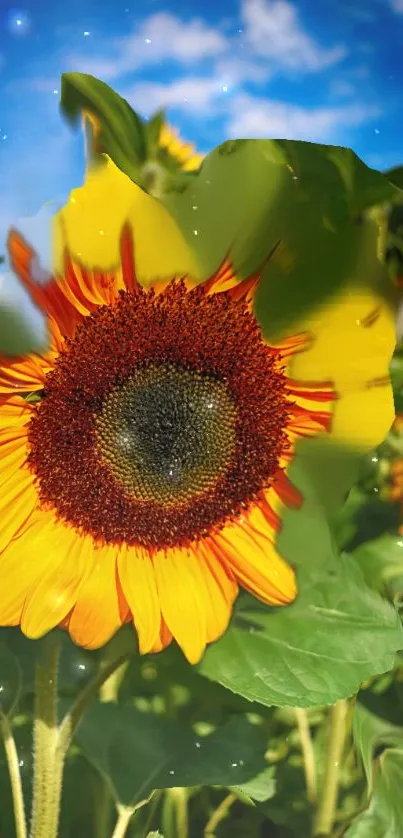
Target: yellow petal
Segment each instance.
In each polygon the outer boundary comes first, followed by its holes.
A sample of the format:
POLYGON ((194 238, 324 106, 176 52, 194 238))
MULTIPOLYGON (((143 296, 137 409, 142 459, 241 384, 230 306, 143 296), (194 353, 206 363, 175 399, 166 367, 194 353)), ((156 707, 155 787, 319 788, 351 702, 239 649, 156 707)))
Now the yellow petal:
POLYGON ((160 633, 161 615, 154 569, 151 558, 146 552, 139 549, 128 547, 120 551, 118 558, 118 570, 123 592, 132 613, 134 623, 137 631, 140 654, 149 653, 155 646, 160 633))
POLYGON ((331 436, 335 441, 366 449, 375 447, 383 440, 391 425, 394 415, 392 391, 388 378, 388 368, 396 341, 394 313, 387 306, 384 300, 368 290, 362 289, 348 290, 304 320, 304 328, 313 333, 315 339, 309 351, 293 357, 290 362, 289 373, 293 379, 316 381, 331 380, 340 397, 334 404, 331 436))
POLYGON ((163 617, 168 628, 186 656, 191 663, 197 663, 203 654, 207 640, 207 625, 205 591, 204 583, 199 561, 191 549, 171 549, 166 552, 159 551, 153 557, 159 599, 163 617))
POLYGON ((197 275, 197 267, 191 252, 173 218, 160 202, 146 193, 131 181, 129 177, 119 170, 109 158, 105 156, 103 164, 89 169, 83 186, 72 191, 66 206, 56 214, 54 221, 54 260, 56 272, 62 273, 66 244, 74 259, 98 269, 109 270, 118 267, 120 258, 119 249, 121 231, 126 220, 132 227, 135 247, 136 269, 139 280, 146 285, 153 279, 170 277, 176 274, 186 274, 197 275))
POLYGON ((7 491, 2 491, 0 497, 0 554, 7 546, 19 530, 22 527, 29 521, 35 509, 38 505, 38 496, 33 484, 33 476, 26 470, 18 480, 13 482, 9 487, 7 491))
POLYGON ((39 577, 28 589, 21 616, 21 630, 29 637, 33 639, 41 637, 51 629, 59 624, 69 612, 76 601, 78 592, 89 569, 83 541, 73 529, 54 519, 44 524, 34 535, 29 530, 18 541, 25 544, 25 551, 30 561, 39 567, 39 577))
POLYGON ((69 621, 69 631, 72 638, 78 645, 91 649, 101 648, 115 634, 126 618, 126 608, 120 597, 116 578, 118 549, 114 544, 94 549, 92 539, 88 536, 86 547, 88 561, 91 566, 91 570, 80 589, 75 606, 69 621))

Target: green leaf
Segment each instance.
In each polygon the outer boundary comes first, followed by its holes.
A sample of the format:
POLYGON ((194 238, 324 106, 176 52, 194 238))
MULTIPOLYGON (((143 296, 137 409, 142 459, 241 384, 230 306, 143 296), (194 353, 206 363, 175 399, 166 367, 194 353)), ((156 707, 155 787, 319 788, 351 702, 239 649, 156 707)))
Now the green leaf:
POLYGON ((373 797, 367 810, 357 817, 345 834, 345 838, 400 838, 403 834, 403 814, 402 799, 403 777, 403 751, 398 749, 390 749, 385 751, 379 761, 379 771, 377 775, 373 797))
POLYGON ((276 766, 276 793, 267 800, 257 804, 259 810, 279 826, 288 827, 296 837, 311 835, 311 824, 312 810, 307 798, 303 767, 292 763, 290 759, 280 761, 276 766))
POLYGON ((95 137, 92 132, 92 147, 90 151, 96 160, 103 153, 108 154, 117 166, 133 180, 137 180, 139 169, 146 157, 145 125, 128 103, 106 84, 91 75, 74 72, 62 74, 60 108, 67 120, 75 125, 86 110, 97 120, 99 130, 95 137))
POLYGON ((363 457, 355 451, 334 443, 331 438, 316 438, 301 441, 297 446, 296 454, 289 468, 288 475, 292 483, 299 491, 304 500, 302 507, 298 509, 285 507, 282 513, 282 528, 277 541, 279 551, 290 563, 307 568, 318 567, 338 558, 339 552, 334 534, 336 527, 336 516, 339 514, 351 486, 358 478, 363 457))
POLYGON ((360 545, 353 553, 355 559, 360 566, 367 584, 380 591, 386 588, 396 594, 403 592, 403 537, 385 534, 378 538, 360 545))
POLYGON ((145 125, 145 131, 148 155, 148 157, 152 158, 157 156, 161 131, 165 121, 165 110, 160 109, 153 114, 145 125))
MULTIPOLYGON (((403 167, 396 167, 389 170, 384 173, 385 177, 393 184, 403 191, 403 167)), ((403 194, 401 195, 402 199, 403 199, 403 194)))
POLYGON ((341 289, 356 287, 376 288, 388 298, 392 284, 377 255, 379 229, 376 221, 359 216, 365 208, 379 202, 392 200, 398 191, 383 175, 368 168, 351 150, 295 141, 265 140, 246 140, 226 142, 206 156, 198 173, 185 185, 182 180, 178 192, 173 181, 170 191, 161 198, 189 240, 206 275, 212 274, 227 252, 239 276, 247 276, 257 269, 276 245, 280 243, 264 270, 255 298, 255 312, 265 335, 270 339, 280 338, 314 308, 324 303, 341 289))
POLYGON ((245 782, 254 777, 264 768, 264 753, 266 746, 257 729, 241 716, 234 716, 223 726, 207 737, 199 737, 190 729, 165 717, 137 711, 130 707, 99 703, 91 706, 78 731, 77 740, 87 757, 108 780, 116 800, 124 804, 133 805, 148 796, 152 790, 180 786, 215 785, 228 786, 245 782))
MULTIPOLYGON (((95 674, 100 653, 83 649, 76 646, 67 633, 56 629, 60 636, 61 652, 59 668, 58 685, 61 692, 73 694, 82 688, 95 674)), ((18 627, 0 627, 0 648, 4 648, 18 662, 21 673, 21 688, 23 693, 33 693, 35 684, 35 664, 42 651, 42 646, 46 639, 34 640, 29 639, 23 635, 18 627)))
POLYGON ((272 609, 259 605, 251 598, 245 599, 245 606, 240 608, 227 633, 216 643, 209 647, 199 667, 202 674, 250 700, 268 705, 309 707, 313 705, 330 704, 355 693, 362 682, 373 675, 386 671, 393 666, 395 651, 403 647, 403 631, 395 608, 366 586, 359 568, 351 557, 345 556, 313 575, 303 568, 298 575, 300 593, 295 603, 284 608, 272 609))
POLYGON ((362 760, 368 786, 368 796, 372 792, 373 782, 373 765, 374 751, 378 745, 391 745, 403 747, 403 728, 388 722, 371 712, 357 701, 354 712, 353 721, 353 733, 355 746, 362 760))
POLYGON ((0 353, 11 356, 24 355, 33 352, 42 352, 46 350, 47 346, 45 341, 40 339, 33 329, 29 325, 25 316, 15 306, 3 303, 0 303, 0 353))
POLYGON ((247 782, 230 788, 236 792, 240 792, 252 801, 264 802, 272 798, 276 793, 275 766, 268 766, 258 775, 247 782))

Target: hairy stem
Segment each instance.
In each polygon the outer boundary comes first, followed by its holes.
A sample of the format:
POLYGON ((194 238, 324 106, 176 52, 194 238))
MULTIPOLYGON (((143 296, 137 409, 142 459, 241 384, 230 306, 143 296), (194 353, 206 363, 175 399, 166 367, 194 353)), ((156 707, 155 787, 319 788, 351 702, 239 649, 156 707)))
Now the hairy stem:
POLYGON ((343 754, 346 735, 346 724, 349 704, 347 700, 341 700, 330 708, 329 715, 329 730, 325 761, 324 778, 314 825, 314 836, 327 836, 331 835, 333 825, 335 817, 339 787, 339 778, 340 764, 343 754))
POLYGON ((60 647, 59 634, 53 631, 44 642, 44 655, 37 663, 36 672, 34 722, 34 756, 32 812, 30 837, 35 838, 57 838, 59 818, 64 754, 60 753, 58 746, 57 695, 57 682, 60 647))

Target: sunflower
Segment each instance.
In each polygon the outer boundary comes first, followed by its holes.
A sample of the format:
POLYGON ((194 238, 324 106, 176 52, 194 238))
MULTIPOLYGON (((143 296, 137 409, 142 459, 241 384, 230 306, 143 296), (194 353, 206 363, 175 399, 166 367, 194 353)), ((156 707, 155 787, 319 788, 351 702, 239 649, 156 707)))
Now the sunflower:
POLYGON ((177 130, 169 125, 165 121, 162 125, 158 142, 159 146, 167 150, 171 156, 176 160, 183 171, 193 171, 199 168, 203 159, 203 155, 198 153, 195 148, 194 144, 182 140, 177 130))
POLYGON ((138 278, 131 225, 123 225, 120 234, 120 268, 114 271, 91 270, 66 250, 63 276, 56 275, 40 286, 31 278, 35 253, 15 229, 9 233, 8 248, 14 271, 46 317, 51 341, 48 353, 0 360, 0 451, 1 463, 0 570, 3 586, 0 607, 1 625, 20 625, 27 637, 38 638, 57 625, 66 628, 76 643, 88 648, 102 647, 123 623, 133 621, 141 653, 157 652, 175 639, 191 663, 199 660, 206 646, 225 632, 240 585, 264 602, 279 606, 293 601, 297 592, 295 573, 275 548, 283 507, 299 507, 303 499, 286 475, 299 438, 329 432, 336 395, 331 381, 305 382, 289 377, 289 362, 310 347, 310 334, 297 333, 275 346, 264 340, 252 310, 260 272, 240 282, 227 258, 212 277, 196 285, 187 274, 143 287, 138 278))

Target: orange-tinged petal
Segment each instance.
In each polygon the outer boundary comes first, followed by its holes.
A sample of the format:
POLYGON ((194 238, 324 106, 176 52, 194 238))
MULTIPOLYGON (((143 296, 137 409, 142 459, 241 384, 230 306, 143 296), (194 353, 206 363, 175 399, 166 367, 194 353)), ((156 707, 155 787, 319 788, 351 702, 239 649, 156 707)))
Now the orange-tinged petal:
POLYGON ((91 571, 82 585, 69 621, 69 631, 72 638, 78 645, 91 649, 101 648, 111 638, 125 621, 126 615, 123 611, 117 583, 117 565, 118 547, 111 545, 94 548, 92 541, 89 537, 84 539, 83 552, 86 556, 91 571))
POLYGON ((25 545, 25 552, 29 559, 39 567, 38 579, 30 585, 25 600, 21 617, 21 630, 29 637, 33 639, 41 637, 61 622, 70 611, 77 599, 78 592, 90 569, 85 542, 74 529, 54 519, 49 520, 35 535, 28 533, 17 540, 19 544, 25 545))
POLYGON ((218 557, 209 547, 202 542, 197 547, 197 556, 199 560, 199 566, 204 579, 207 626, 207 643, 213 642, 221 636, 228 626, 232 611, 233 604, 238 592, 238 585, 230 571, 223 566, 218 557))
POLYGON ((168 628, 186 656, 191 663, 197 663, 203 654, 207 640, 206 599, 200 563, 192 550, 174 548, 166 552, 158 551, 153 557, 158 593, 162 614, 168 628))
POLYGON ((32 264, 37 255, 33 249, 16 230, 11 230, 7 243, 11 265, 33 301, 43 312, 55 320, 63 336, 73 337, 76 326, 80 319, 77 309, 68 300, 64 292, 66 285, 58 282, 52 278, 42 284, 36 282, 32 275, 32 264))
POLYGON ((153 647, 150 651, 154 653, 157 653, 169 646, 173 638, 171 633, 166 625, 165 620, 161 619, 160 627, 159 631, 159 635, 153 647))
POLYGON ((161 619, 161 615, 154 569, 150 555, 145 551, 131 547, 121 549, 118 558, 118 571, 124 595, 129 605, 137 632, 140 652, 142 654, 149 652, 153 649, 159 636, 161 619))
POLYGON ((237 523, 231 523, 224 527, 214 538, 223 562, 229 567, 240 584, 256 596, 266 602, 275 605, 285 604, 294 600, 297 592, 294 570, 279 556, 274 544, 273 532, 260 509, 256 506, 243 518, 239 518, 237 523))
POLYGON ((52 363, 46 360, 41 356, 33 354, 22 358, 0 356, 0 393, 32 392, 43 389, 46 375, 52 368, 52 363))

